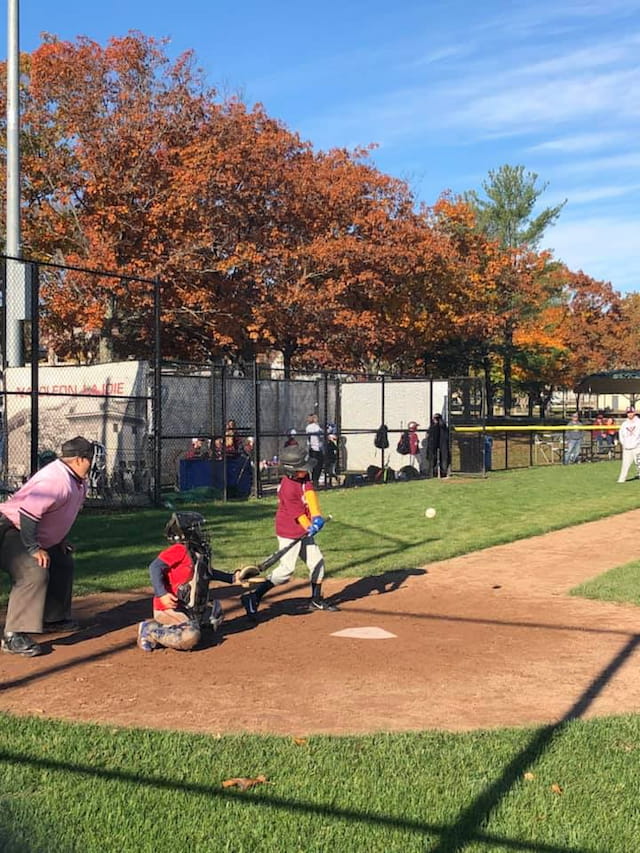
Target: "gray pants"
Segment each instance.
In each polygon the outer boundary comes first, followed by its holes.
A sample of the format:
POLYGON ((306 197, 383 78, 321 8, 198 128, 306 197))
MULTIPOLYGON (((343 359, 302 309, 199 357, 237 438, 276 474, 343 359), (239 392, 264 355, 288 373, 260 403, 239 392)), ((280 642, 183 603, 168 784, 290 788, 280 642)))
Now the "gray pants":
POLYGON ((46 549, 50 557, 49 569, 40 567, 34 557, 28 553, 21 541, 20 532, 10 522, 0 517, 0 567, 10 575, 11 585, 4 631, 9 632, 42 633, 44 623, 70 619, 74 569, 73 557, 59 545, 46 549))
MULTIPOLYGON (((295 572, 296 562, 299 556, 306 563, 311 583, 321 583, 324 576, 325 566, 322 552, 312 536, 305 536, 286 553, 282 557, 268 578, 275 586, 287 583, 295 572)), ((282 548, 293 540, 283 537, 278 537, 278 547, 282 548)))

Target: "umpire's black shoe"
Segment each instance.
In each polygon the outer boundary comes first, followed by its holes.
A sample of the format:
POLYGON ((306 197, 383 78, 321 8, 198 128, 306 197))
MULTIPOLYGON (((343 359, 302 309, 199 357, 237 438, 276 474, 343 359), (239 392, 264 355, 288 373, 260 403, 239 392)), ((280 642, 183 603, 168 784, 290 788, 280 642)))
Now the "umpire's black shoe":
POLYGON ((248 618, 253 622, 258 622, 258 599, 256 595, 253 591, 242 594, 240 599, 248 618))
POLYGON ((334 612, 339 611, 338 606, 324 599, 316 599, 312 598, 309 603, 308 608, 309 612, 320 611, 329 611, 334 612))
POLYGON ((70 619, 66 619, 62 620, 45 622, 43 624, 43 632, 63 632, 76 631, 80 629, 80 624, 74 620, 70 619))
POLYGON ((29 657, 41 655, 43 651, 42 647, 31 638, 28 634, 20 632, 6 632, 1 640, 0 645, 2 652, 29 657))

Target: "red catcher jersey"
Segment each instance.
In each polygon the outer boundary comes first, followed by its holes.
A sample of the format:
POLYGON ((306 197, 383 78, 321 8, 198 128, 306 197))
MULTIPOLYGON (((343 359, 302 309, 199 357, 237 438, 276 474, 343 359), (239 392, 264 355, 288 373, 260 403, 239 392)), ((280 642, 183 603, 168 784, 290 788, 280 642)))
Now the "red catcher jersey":
MULTIPOLYGON (((165 563, 168 567, 163 574, 167 591, 177 596, 177 590, 180 585, 189 581, 193 578, 194 570, 193 563, 187 547, 181 543, 175 543, 163 551, 158 555, 158 559, 165 563)), ((160 610, 168 609, 160 602, 159 598, 153 597, 153 609, 160 610)))

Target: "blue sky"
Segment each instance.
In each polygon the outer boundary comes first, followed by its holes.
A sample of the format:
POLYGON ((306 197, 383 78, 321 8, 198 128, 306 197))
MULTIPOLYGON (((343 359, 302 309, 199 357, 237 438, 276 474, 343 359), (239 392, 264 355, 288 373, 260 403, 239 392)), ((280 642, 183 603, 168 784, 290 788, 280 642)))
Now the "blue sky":
MULTIPOLYGON (((557 225, 548 231, 543 243, 572 268, 611 282, 620 293, 640 291, 640 0, 483 0, 401 0, 394 5, 390 0, 326 0, 321 4, 250 0, 234 3, 205 0, 110 0, 106 5, 76 0, 21 0, 21 50, 34 50, 44 30, 70 40, 81 34, 101 42, 132 29, 172 40, 168 50, 173 56, 192 48, 210 83, 226 93, 240 93, 247 102, 262 101, 268 112, 320 148, 377 144, 374 160, 381 170, 408 180, 418 198, 431 205, 446 188, 456 193, 480 188, 489 171, 509 162, 537 173, 548 186, 540 201, 545 206, 568 200, 557 225)), ((1 54, 6 55, 6 20, 0 22, 1 54)))

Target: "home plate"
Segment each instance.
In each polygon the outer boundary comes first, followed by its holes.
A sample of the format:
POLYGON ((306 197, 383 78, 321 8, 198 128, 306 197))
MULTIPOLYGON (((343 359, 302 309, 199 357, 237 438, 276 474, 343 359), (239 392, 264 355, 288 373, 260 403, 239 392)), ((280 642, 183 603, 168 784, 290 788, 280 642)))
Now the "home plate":
POLYGON ((331 636, 346 638, 369 639, 381 639, 396 638, 396 635, 378 627, 358 627, 345 629, 331 634, 331 636))

